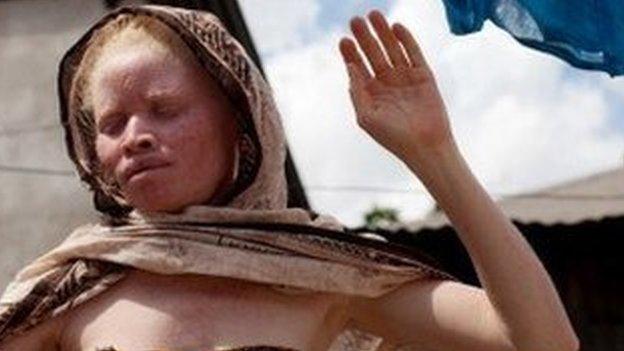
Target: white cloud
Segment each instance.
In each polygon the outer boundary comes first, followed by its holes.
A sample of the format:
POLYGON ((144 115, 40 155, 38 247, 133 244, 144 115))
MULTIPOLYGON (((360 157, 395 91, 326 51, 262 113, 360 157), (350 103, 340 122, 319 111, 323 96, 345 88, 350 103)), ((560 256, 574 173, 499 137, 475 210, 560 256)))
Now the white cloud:
POLYGON ((243 0, 239 1, 245 18, 249 27, 252 28, 251 32, 259 51, 263 54, 270 54, 276 51, 294 47, 302 44, 306 36, 313 35, 315 31, 321 29, 316 27, 316 20, 320 11, 320 4, 315 0, 243 0))
POLYGON ((608 91, 621 84, 601 73, 569 69, 560 59, 521 46, 505 32, 487 22, 481 33, 460 37, 452 36, 447 29, 441 2, 418 2, 398 0, 392 10, 391 17, 404 21, 420 37, 423 49, 433 67, 448 105, 456 137, 473 169, 493 192, 515 192, 543 186, 615 166, 620 162, 620 156, 624 148, 624 132, 612 128, 608 119, 609 107, 607 97, 608 91), (564 72, 570 73, 572 77, 564 77, 564 72))
MULTIPOLYGON (((455 135, 466 158, 476 174, 492 192, 519 192, 547 185, 617 165, 624 150, 624 133, 610 125, 608 94, 621 94, 622 83, 588 71, 571 70, 557 59, 521 46, 507 34, 491 25, 476 35, 457 37, 449 33, 440 1, 398 0, 392 4, 388 15, 391 21, 401 21, 413 31, 435 73, 449 110, 455 135), (572 71, 572 79, 563 73, 572 71)), ((340 36, 346 34, 348 23, 339 28, 305 29, 319 32, 313 41, 303 43, 300 36, 290 37, 276 29, 257 29, 258 23, 270 22, 275 13, 263 11, 251 23, 257 43, 275 49, 272 54, 264 57, 264 63, 281 111, 293 156, 305 185, 319 185, 378 186, 396 188, 417 188, 421 186, 399 160, 381 148, 357 126, 347 91, 347 79, 337 46, 340 36), (262 44, 266 37, 269 42, 282 44, 262 44)), ((334 215, 351 225, 361 224, 364 212, 376 204, 400 208, 403 219, 413 219, 425 213, 431 206, 431 201, 421 193, 374 193, 326 192, 310 189, 308 195, 315 210, 334 215)), ((307 17, 301 24, 283 24, 299 30, 315 22, 307 17)), ((303 5, 319 10, 311 1, 304 1, 303 5)), ((291 17, 284 9, 279 18, 291 17)), ((268 6, 281 2, 261 1, 268 6)), ((292 17, 300 16, 299 10, 293 12, 292 17)))

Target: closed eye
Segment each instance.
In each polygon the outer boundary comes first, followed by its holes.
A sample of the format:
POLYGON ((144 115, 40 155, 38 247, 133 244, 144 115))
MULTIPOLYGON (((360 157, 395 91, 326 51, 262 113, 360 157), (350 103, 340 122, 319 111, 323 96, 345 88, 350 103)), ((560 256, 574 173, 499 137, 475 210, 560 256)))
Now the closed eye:
POLYGON ((98 133, 112 136, 120 133, 125 125, 127 119, 121 114, 114 114, 103 117, 97 125, 97 129, 98 133))
POLYGON ((153 103, 151 109, 151 113, 157 118, 171 118, 176 116, 179 112, 179 108, 177 105, 170 103, 153 103))

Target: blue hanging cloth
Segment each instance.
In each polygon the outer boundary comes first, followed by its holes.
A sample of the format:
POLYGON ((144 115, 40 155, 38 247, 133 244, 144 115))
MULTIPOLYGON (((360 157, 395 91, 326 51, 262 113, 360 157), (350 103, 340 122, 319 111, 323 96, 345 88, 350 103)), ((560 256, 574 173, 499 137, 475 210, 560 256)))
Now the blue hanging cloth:
POLYGON ((612 77, 624 74, 624 0, 443 0, 450 28, 453 33, 461 35, 476 32, 482 29, 484 21, 488 19, 508 32, 522 44, 558 56, 574 66, 586 69, 601 70, 609 73, 612 77))

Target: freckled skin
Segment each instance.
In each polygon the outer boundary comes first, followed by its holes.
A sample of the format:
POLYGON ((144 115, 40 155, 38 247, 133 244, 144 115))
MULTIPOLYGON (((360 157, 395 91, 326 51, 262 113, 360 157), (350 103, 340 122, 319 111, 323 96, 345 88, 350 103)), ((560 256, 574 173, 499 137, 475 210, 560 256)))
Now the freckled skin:
POLYGON ((92 77, 93 104, 97 130, 96 143, 96 152, 106 174, 118 181, 125 198, 135 208, 145 211, 177 212, 186 206, 206 202, 228 183, 233 180, 234 154, 237 133, 234 109, 215 81, 195 63, 186 63, 143 48, 121 51, 100 61, 92 77), (122 171, 132 163, 145 158, 155 159, 163 163, 163 167, 143 172, 127 180, 122 179, 122 171))

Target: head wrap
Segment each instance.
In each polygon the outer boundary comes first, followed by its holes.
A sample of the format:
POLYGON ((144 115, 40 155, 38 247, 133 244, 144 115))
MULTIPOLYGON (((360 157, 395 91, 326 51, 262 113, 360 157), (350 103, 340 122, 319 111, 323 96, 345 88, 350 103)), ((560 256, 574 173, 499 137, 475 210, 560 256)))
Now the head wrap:
POLYGON ((62 125, 65 129, 67 148, 80 176, 94 191, 96 207, 103 215, 101 222, 82 226, 69 235, 63 242, 22 269, 8 286, 0 301, 0 341, 11 335, 19 334, 90 299, 125 277, 129 269, 140 269, 161 274, 178 274, 189 273, 236 278, 262 283, 285 292, 328 292, 375 297, 382 295, 409 281, 430 278, 458 280, 435 265, 435 261, 416 249, 403 247, 382 240, 356 235, 333 217, 298 208, 286 208, 287 186, 284 172, 286 151, 284 131, 269 86, 243 48, 227 31, 217 17, 208 12, 153 5, 121 7, 108 14, 91 27, 66 54, 61 61, 58 82, 62 125), (102 27, 122 14, 148 16, 165 24, 177 34, 196 56, 205 69, 214 76, 240 113, 243 136, 239 145, 239 172, 229 197, 222 204, 190 206, 178 214, 140 213, 128 207, 106 189, 94 168, 89 141, 85 136, 85 120, 92 118, 79 108, 79 91, 72 91, 72 83, 90 38, 102 27))

